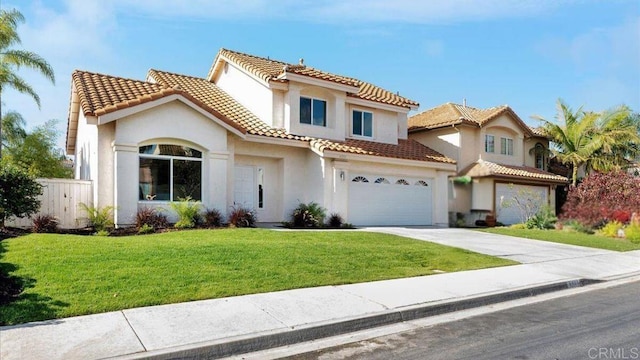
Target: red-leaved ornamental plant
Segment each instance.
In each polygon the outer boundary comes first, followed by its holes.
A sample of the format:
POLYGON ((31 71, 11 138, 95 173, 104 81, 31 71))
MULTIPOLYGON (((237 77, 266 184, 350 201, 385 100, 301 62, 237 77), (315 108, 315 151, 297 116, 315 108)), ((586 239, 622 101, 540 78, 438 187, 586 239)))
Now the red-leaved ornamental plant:
POLYGON ((561 219, 575 219, 588 226, 595 226, 602 225, 607 222, 616 220, 624 224, 629 223, 632 213, 636 212, 640 213, 640 178, 635 177, 623 171, 605 173, 593 173, 586 177, 583 182, 576 187, 570 189, 565 203, 562 208, 561 219))

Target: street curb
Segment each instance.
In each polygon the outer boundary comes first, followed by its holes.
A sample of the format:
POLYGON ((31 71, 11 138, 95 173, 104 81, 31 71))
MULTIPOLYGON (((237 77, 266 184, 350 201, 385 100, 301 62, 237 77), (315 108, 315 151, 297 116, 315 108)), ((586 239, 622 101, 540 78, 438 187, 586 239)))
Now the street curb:
POLYGON ((459 311, 564 290, 571 289, 604 282, 603 280, 587 279, 575 279, 522 289, 458 300, 437 304, 424 304, 351 319, 309 325, 286 331, 279 330, 245 336, 193 344, 114 357, 116 359, 153 359, 157 360, 180 359, 215 359, 264 350, 369 329, 382 326, 459 311))

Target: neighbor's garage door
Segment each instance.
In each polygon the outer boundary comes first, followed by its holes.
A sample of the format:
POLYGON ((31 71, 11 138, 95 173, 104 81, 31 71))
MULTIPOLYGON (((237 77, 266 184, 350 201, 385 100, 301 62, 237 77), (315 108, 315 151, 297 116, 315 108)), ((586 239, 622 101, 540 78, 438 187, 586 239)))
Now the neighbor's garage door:
POLYGON ((395 177, 368 175, 356 175, 350 177, 349 190, 349 210, 348 221, 355 225, 432 225, 432 180, 425 178, 420 179, 416 178, 395 177))
POLYGON ((497 216, 497 221, 506 224, 514 224, 522 222, 520 206, 515 202, 519 202, 523 206, 532 206, 537 208, 548 203, 548 186, 519 185, 498 183, 496 186, 496 198, 495 200, 497 216))

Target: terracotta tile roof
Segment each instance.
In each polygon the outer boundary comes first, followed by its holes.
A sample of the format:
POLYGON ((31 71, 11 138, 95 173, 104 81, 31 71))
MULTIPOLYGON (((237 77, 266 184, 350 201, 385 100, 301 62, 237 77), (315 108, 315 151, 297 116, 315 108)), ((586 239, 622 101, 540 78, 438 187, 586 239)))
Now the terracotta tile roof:
MULTIPOLYGON (((288 133, 283 129, 272 128, 214 84, 204 79, 150 69, 148 75, 149 81, 140 81, 81 71, 75 71, 72 76, 73 82, 79 96, 80 105, 85 115, 100 116, 118 110, 137 105, 169 95, 178 94, 188 99, 206 111, 244 133, 261 136, 310 142, 310 146, 322 152, 326 150, 364 155, 442 163, 455 164, 455 161, 413 140, 400 140, 397 145, 350 139, 343 142, 312 138, 288 133)), ((67 133, 77 130, 71 129, 69 121, 67 133)), ((67 149, 73 149, 75 144, 68 144, 67 149)), ((75 138, 73 133, 71 138, 75 138)))
POLYGON ((459 172, 459 176, 482 177, 492 176, 499 177, 516 178, 532 180, 545 181, 556 183, 568 183, 568 178, 532 167, 498 164, 481 159, 459 172))
POLYGON ((313 139, 311 142, 311 147, 323 153, 326 150, 340 152, 364 155, 378 156, 392 158, 455 164, 455 160, 449 158, 411 139, 407 140, 399 139, 397 145, 362 140, 348 139, 344 142, 340 142, 323 139, 313 139))
POLYGON ((232 121, 241 129, 249 134, 296 140, 306 140, 307 137, 290 134, 283 129, 272 128, 247 109, 225 92, 214 84, 204 79, 200 78, 182 75, 150 69, 148 75, 160 85, 171 88, 177 88, 183 91, 208 108, 213 109, 222 116, 232 121))
POLYGON ((221 57, 225 58, 266 82, 276 81, 277 82, 287 82, 281 78, 286 73, 290 73, 333 82, 340 84, 358 87, 359 89, 358 93, 349 93, 348 96, 376 102, 408 108, 420 106, 417 102, 401 96, 372 84, 353 78, 334 74, 322 71, 305 65, 295 64, 291 64, 275 60, 242 53, 225 49, 221 49, 218 54, 210 71, 208 78, 211 78, 215 65, 221 57))
POLYGON ((549 137, 546 133, 542 127, 538 127, 534 128, 535 127, 530 127, 531 132, 536 136, 539 137, 549 138, 549 137))
POLYGON ((465 123, 476 126, 482 126, 491 120, 496 118, 506 113, 510 113, 525 131, 530 135, 534 135, 531 128, 526 125, 509 106, 504 105, 482 109, 451 103, 446 103, 415 115, 408 119, 408 125, 409 131, 425 129, 432 129, 461 124, 465 123))
POLYGON ((150 101, 172 94, 178 93, 177 90, 147 82, 76 70, 72 74, 72 81, 78 94, 82 110, 85 116, 90 115, 99 116, 111 112, 150 101))

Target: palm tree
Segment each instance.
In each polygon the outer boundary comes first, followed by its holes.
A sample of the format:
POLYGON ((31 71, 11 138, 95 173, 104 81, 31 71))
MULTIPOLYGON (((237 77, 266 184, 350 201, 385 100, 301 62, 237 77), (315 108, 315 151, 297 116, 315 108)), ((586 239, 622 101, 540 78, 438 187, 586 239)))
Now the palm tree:
MULTIPOLYGON (((40 56, 33 52, 22 50, 11 49, 11 47, 20 44, 21 40, 17 32, 17 26, 25 21, 24 16, 18 11, 14 9, 10 10, 0 10, 0 115, 1 113, 1 97, 2 91, 6 88, 13 88, 17 91, 31 96, 40 108, 40 99, 38 95, 28 83, 16 73, 21 67, 25 67, 33 69, 41 73, 53 83, 55 83, 55 77, 52 67, 40 56)), ((2 130, 0 125, 0 139, 2 134, 2 130)), ((0 143, 0 158, 2 153, 0 143)))
POLYGON ((640 153, 640 123, 637 117, 633 117, 630 110, 627 106, 622 105, 616 108, 603 112, 596 126, 596 132, 597 136, 593 139, 599 144, 599 149, 587 163, 587 170, 594 170, 604 172, 625 169, 640 153))
POLYGON ((2 138, 0 139, 2 146, 6 147, 10 144, 19 142, 24 139, 27 135, 25 128, 26 123, 22 115, 14 111, 9 111, 2 116, 0 125, 3 129, 2 138))
POLYGON ((629 109, 623 106, 603 113, 585 112, 580 108, 574 112, 566 103, 559 99, 557 105, 556 122, 549 121, 539 116, 533 117, 543 122, 542 128, 554 144, 552 151, 559 161, 572 166, 572 186, 576 186, 578 169, 585 164, 587 170, 609 171, 620 168, 626 155, 640 140, 636 127, 629 119, 629 109))

